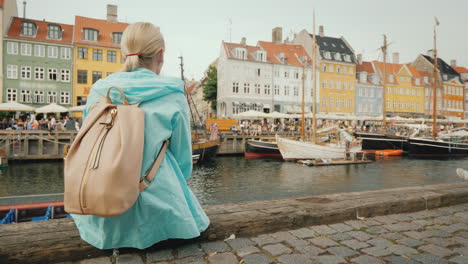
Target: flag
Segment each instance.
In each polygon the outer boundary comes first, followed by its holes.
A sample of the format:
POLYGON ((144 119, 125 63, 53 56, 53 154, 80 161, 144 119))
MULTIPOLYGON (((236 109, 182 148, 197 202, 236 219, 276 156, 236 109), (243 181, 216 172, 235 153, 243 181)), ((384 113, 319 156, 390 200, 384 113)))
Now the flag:
POLYGON ((435 17, 435 22, 437 26, 440 24, 440 23, 437 17, 435 17))

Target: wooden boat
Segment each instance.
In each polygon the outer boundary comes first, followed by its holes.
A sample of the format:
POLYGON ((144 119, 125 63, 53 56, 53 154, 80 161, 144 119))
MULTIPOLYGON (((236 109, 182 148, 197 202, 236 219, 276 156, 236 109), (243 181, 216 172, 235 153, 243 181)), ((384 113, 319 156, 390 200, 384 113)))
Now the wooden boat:
POLYGON ((277 142, 273 141, 251 140, 247 140, 245 144, 245 150, 244 154, 245 158, 249 159, 262 158, 282 158, 277 142))
POLYGON ((312 160, 310 161, 313 167, 314 166, 324 166, 339 165, 343 165, 362 164, 366 164, 374 162, 370 160, 348 160, 342 159, 340 160, 334 160, 324 161, 312 160))
POLYGON ((408 139, 405 137, 392 135, 388 135, 369 133, 364 133, 354 132, 354 136, 362 141, 362 149, 367 150, 376 150, 395 149, 393 150, 400 149, 407 151, 408 149, 408 139))
POLYGON ((64 209, 63 201, 59 201, 57 202, 46 202, 30 203, 20 204, 4 205, 0 206, 0 219, 3 219, 13 208, 14 222, 25 222, 34 221, 35 219, 42 218, 42 220, 46 220, 43 215, 47 215, 48 207, 51 207, 49 214, 47 218, 52 219, 64 218, 68 216, 64 209))
POLYGON ((216 154, 218 150, 220 144, 220 140, 218 139, 216 140, 200 140, 192 143, 192 155, 198 155, 198 158, 197 163, 199 163, 212 159, 216 154))
POLYGON ((462 143, 451 140, 444 141, 440 139, 432 140, 434 139, 413 138, 409 138, 409 156, 416 157, 468 157, 468 143, 462 143))
POLYGON ((375 154, 379 156, 399 156, 403 155, 404 151, 401 149, 385 149, 383 150, 379 150, 375 151, 375 154))
MULTIPOLYGON (((346 147, 342 145, 336 144, 324 144, 308 142, 293 140, 288 139, 277 136, 277 142, 282 156, 284 160, 297 160, 320 159, 341 159, 346 157, 346 147)), ((361 145, 355 145, 350 148, 349 153, 358 152, 362 151, 361 145)))

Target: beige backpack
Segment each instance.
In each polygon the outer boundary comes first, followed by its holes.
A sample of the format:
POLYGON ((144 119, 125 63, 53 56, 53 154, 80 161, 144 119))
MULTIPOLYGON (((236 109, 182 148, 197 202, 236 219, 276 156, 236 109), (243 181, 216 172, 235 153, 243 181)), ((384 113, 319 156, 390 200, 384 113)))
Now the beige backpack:
POLYGON ((165 141, 156 159, 144 177, 140 178, 141 168, 143 159, 144 139, 144 110, 139 108, 139 104, 130 105, 121 89, 117 87, 112 87, 107 90, 106 98, 102 97, 100 102, 92 107, 82 127, 74 141, 65 159, 64 178, 65 187, 64 196, 64 203, 65 209, 68 213, 86 215, 93 215, 105 217, 117 216, 128 210, 137 200, 140 192, 146 188, 153 180, 162 161, 169 142, 165 141), (118 89, 123 99, 123 105, 112 104, 109 96, 112 88, 118 89))

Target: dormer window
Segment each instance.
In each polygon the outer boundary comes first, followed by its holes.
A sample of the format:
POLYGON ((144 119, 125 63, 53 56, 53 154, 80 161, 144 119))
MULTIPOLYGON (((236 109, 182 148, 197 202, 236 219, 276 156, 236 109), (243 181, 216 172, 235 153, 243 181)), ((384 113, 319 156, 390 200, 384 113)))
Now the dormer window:
POLYGON ((112 34, 113 44, 118 45, 120 45, 122 37, 122 32, 113 32, 112 34))
POLYGON ((420 85, 420 79, 418 78, 415 79, 415 84, 418 85, 420 85))
POLYGON ((286 61, 285 54, 283 53, 279 53, 277 56, 281 63, 284 64, 286 61))
POLYGON ((60 40, 62 37, 62 30, 60 26, 52 24, 49 24, 48 27, 48 33, 47 37, 50 39, 60 40))
POLYGON ((326 59, 331 59, 331 53, 327 51, 324 53, 325 60, 326 59))
POLYGON ((257 61, 264 62, 266 62, 266 53, 267 52, 263 51, 260 50, 256 52, 256 57, 257 61))
POLYGON ((345 55, 344 56, 344 60, 347 62, 351 62, 351 56, 347 54, 345 55))
POLYGON ((425 83, 428 84, 429 84, 429 80, 428 76, 424 76, 423 78, 425 83))
POLYGON ((388 79, 390 83, 393 83, 394 81, 394 76, 392 75, 388 75, 388 79))
POLYGON ((362 72, 360 73, 360 77, 359 79, 361 83, 365 83, 367 80, 367 72, 362 72))
POLYGON ((324 46, 328 46, 327 42, 323 42, 324 46))
POLYGON ((24 21, 22 24, 21 33, 22 36, 27 36, 32 37, 36 35, 37 29, 36 25, 32 22, 28 21, 24 21))
POLYGON ((239 59, 243 60, 247 58, 247 52, 245 48, 237 48, 235 49, 234 50, 234 56, 238 59, 239 59))
POLYGON ((85 28, 83 31, 83 40, 88 41, 92 41, 97 42, 98 36, 98 30, 89 28, 85 28))
POLYGON ((373 74, 372 79, 373 84, 378 84, 379 82, 379 76, 377 74, 373 74))
POLYGON ((447 81, 448 77, 445 73, 443 76, 443 80, 446 81, 447 81))
POLYGON ((342 59, 341 60, 341 55, 339 53, 335 53, 334 58, 336 60, 341 61, 342 59))

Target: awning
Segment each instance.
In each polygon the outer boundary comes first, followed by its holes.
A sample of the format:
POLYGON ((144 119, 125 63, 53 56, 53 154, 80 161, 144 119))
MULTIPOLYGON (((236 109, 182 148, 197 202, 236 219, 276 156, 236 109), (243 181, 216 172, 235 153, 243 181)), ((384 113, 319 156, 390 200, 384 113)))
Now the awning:
POLYGON ((265 109, 270 109, 270 105, 268 104, 264 104, 263 107, 265 109))
POLYGON ((235 101, 231 103, 233 104, 231 105, 235 106, 239 105, 239 102, 235 101))

